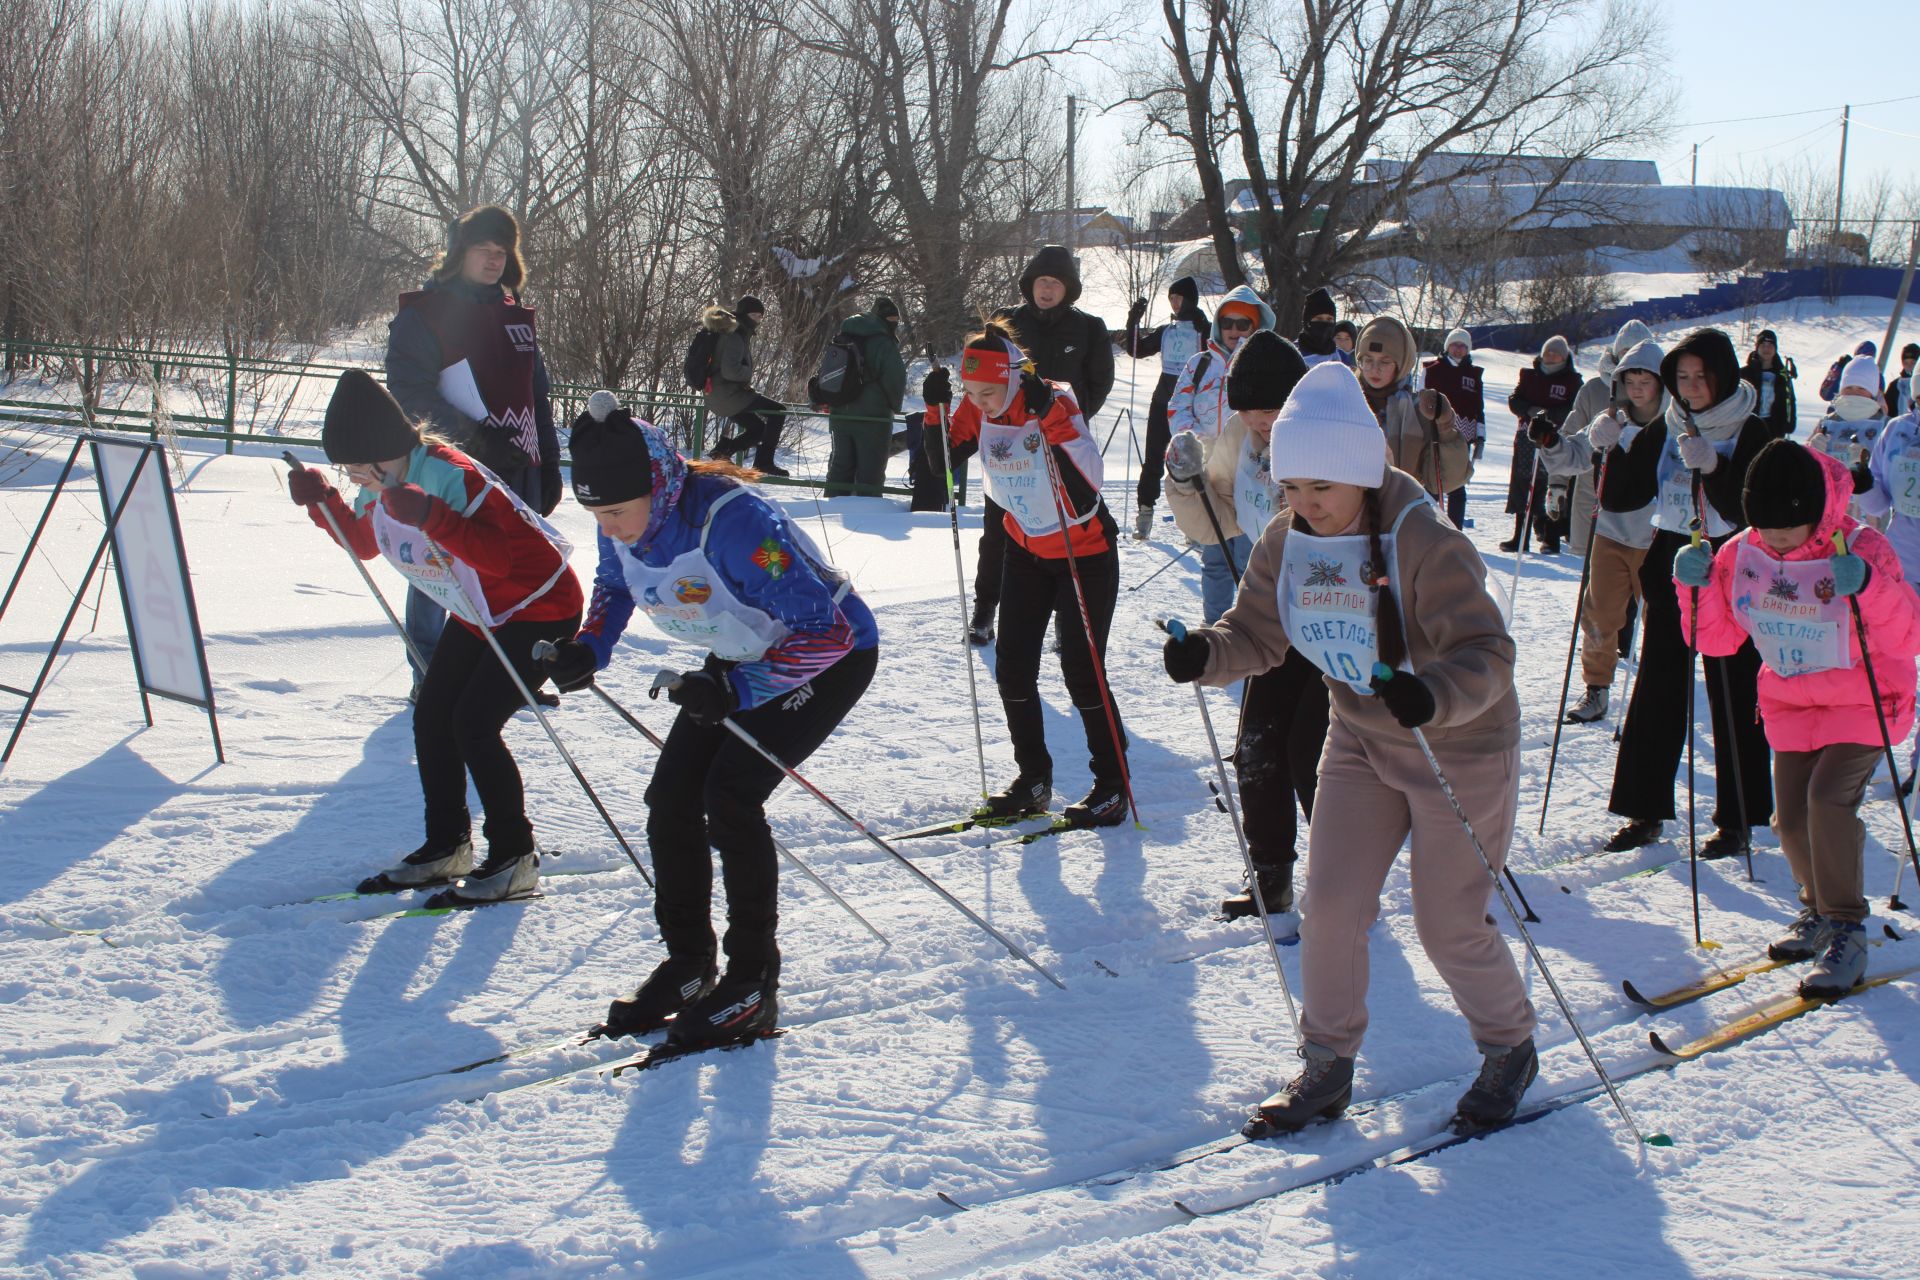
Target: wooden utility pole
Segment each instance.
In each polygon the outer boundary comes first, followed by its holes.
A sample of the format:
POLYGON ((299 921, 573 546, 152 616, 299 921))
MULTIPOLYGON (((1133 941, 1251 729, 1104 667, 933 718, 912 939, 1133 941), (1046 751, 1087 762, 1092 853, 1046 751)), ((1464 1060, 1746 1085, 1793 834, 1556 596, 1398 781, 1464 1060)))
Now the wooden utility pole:
POLYGON ((1066 244, 1069 249, 1077 251, 1079 239, 1076 208, 1075 164, 1077 111, 1075 95, 1067 95, 1067 121, 1065 166, 1066 244))
POLYGON ((1848 139, 1850 124, 1850 104, 1843 108, 1842 131, 1834 215, 1833 250, 1838 251, 1842 223, 1844 192, 1848 139))

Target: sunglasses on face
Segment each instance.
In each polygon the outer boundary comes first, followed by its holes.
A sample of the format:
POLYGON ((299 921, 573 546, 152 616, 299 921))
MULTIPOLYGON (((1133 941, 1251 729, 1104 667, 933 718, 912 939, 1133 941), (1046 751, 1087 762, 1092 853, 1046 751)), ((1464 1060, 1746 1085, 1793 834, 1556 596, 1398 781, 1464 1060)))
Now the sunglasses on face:
POLYGON ((1242 329, 1251 330, 1254 326, 1254 322, 1251 318, 1230 316, 1220 318, 1219 325, 1224 330, 1238 330, 1242 329))

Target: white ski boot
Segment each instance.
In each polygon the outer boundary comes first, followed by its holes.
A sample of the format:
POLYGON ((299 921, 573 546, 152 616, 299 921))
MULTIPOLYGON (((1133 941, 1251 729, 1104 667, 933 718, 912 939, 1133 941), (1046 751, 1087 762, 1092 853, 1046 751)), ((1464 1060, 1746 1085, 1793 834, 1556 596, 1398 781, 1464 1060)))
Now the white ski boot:
POLYGON ((1608 714, 1610 703, 1610 687, 1587 685, 1581 701, 1565 715, 1565 724, 1587 724, 1601 720, 1608 714))
POLYGON ((470 872, 474 866, 473 849, 470 837, 450 847, 434 848, 426 844, 410 854, 399 864, 362 881, 356 889, 361 893, 387 893, 447 884, 470 872))
POLYGON ((503 857, 491 856, 468 876, 459 880, 446 895, 458 903, 486 903, 536 895, 539 884, 539 858, 536 852, 503 857))

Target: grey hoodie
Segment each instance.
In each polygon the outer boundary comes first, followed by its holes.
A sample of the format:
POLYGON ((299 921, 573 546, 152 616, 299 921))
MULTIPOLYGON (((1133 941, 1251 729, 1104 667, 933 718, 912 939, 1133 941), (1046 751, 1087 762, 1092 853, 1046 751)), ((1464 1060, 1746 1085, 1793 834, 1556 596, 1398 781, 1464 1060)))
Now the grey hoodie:
MULTIPOLYGON (((1627 412, 1628 401, 1623 379, 1627 371, 1636 369, 1660 376, 1663 350, 1651 340, 1642 340, 1614 363, 1609 392, 1610 401, 1619 404, 1626 419, 1618 447, 1630 454, 1644 427, 1634 422, 1627 412)), ((1650 546, 1654 535, 1653 516, 1658 504, 1656 499, 1631 511, 1602 510, 1598 514, 1597 534, 1628 547, 1643 548, 1650 546)), ((1557 444, 1538 452, 1547 473, 1558 476, 1591 474, 1594 451, 1585 425, 1579 430, 1562 434, 1557 444)), ((1659 407, 1652 421, 1657 421, 1667 410, 1669 398, 1663 387, 1659 407)))

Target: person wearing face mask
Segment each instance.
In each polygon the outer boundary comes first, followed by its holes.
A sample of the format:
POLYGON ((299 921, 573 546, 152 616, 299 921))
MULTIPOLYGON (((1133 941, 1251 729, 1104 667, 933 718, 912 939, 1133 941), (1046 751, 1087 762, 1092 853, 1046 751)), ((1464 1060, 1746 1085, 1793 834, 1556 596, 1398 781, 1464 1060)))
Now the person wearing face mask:
POLYGON ((1018 772, 1011 785, 987 798, 985 813, 996 818, 1045 813, 1052 801, 1053 775, 1037 681, 1049 621, 1059 640, 1061 673, 1083 727, 1093 781, 1087 796, 1064 809, 1063 820, 1077 827, 1106 827, 1126 821, 1129 806, 1125 732, 1104 671, 1106 643, 1118 592, 1117 529, 1100 496, 1104 464, 1070 388, 1041 379, 1007 330, 992 323, 967 341, 959 369, 964 398, 951 414, 943 414, 953 397, 952 377, 944 367, 932 370, 921 387, 929 436, 938 436, 943 415, 955 462, 978 453, 987 491, 997 505, 1006 537, 995 670, 1018 772))
MULTIPOLYGON (((1887 423, 1879 434, 1869 454, 1866 471, 1871 483, 1861 486, 1859 468, 1855 468, 1856 499, 1862 514, 1885 520, 1884 531, 1899 558, 1908 581, 1920 587, 1920 413, 1910 411, 1887 423)), ((1907 378, 1909 404, 1915 399, 1917 373, 1907 378)))
POLYGON ((1877 361, 1877 344, 1870 339, 1859 342, 1850 354, 1837 357, 1829 368, 1821 383, 1820 394, 1823 401, 1831 402, 1839 392, 1841 377, 1851 359, 1862 356, 1877 361))
POLYGON ((1588 532, 1590 542, 1579 549, 1592 560, 1580 613, 1584 696, 1566 715, 1567 724, 1593 723, 1607 714, 1622 643, 1639 598, 1642 565, 1655 534, 1653 520, 1658 498, 1658 465, 1666 438, 1664 415, 1668 397, 1660 381, 1661 349, 1650 340, 1638 343, 1616 360, 1608 403, 1578 431, 1545 434, 1539 448, 1540 463, 1550 476, 1582 475, 1604 483, 1597 515, 1588 532))
POLYGON ((1761 331, 1741 373, 1742 379, 1754 387, 1758 397, 1756 411, 1767 423, 1777 438, 1793 435, 1797 425, 1795 398, 1793 387, 1798 372, 1779 354, 1777 334, 1771 328, 1761 331))
POLYGON ((574 421, 569 442, 574 496, 598 523, 598 567, 586 622, 542 661, 562 690, 586 689, 609 663, 636 608, 668 639, 707 650, 703 664, 682 674, 666 695, 678 708, 645 792, 648 845, 656 879, 654 914, 666 956, 632 994, 612 1001, 606 1019, 607 1035, 640 1035, 671 1023, 668 1044, 686 1049, 745 1042, 772 1033, 778 1018, 778 860, 764 805, 786 775, 727 729, 730 718, 788 767, 798 766, 819 749, 861 698, 878 667, 878 630, 871 611, 803 531, 751 485, 756 475, 724 460, 688 460, 655 427, 618 408, 601 420, 584 413, 574 421), (718 851, 726 904, 725 971, 718 971, 711 907, 714 851, 718 851))
POLYGON ((535 643, 570 637, 580 621, 582 598, 565 539, 508 487, 465 454, 416 427, 388 391, 360 369, 342 373, 326 412, 321 441, 328 457, 363 487, 350 506, 315 468, 294 472, 288 490, 316 524, 363 561, 383 555, 411 586, 429 596, 451 616, 422 675, 413 714, 413 736, 424 809, 425 841, 397 865, 362 883, 361 892, 399 891, 453 882, 453 897, 462 902, 495 901, 532 894, 539 885, 539 861, 518 767, 501 734, 508 719, 525 705, 519 687, 491 650, 480 628, 490 629, 522 683, 537 691, 547 676, 530 655, 535 643), (469 778, 484 810, 487 858, 476 868, 467 798, 469 778))
MULTIPOLYGON (((1471 360, 1472 339, 1469 331, 1457 327, 1446 336, 1443 357, 1427 362, 1423 371, 1423 388, 1438 391, 1453 406, 1458 431, 1471 445, 1473 462, 1483 456, 1485 440, 1484 371, 1471 360)), ((1448 515, 1457 528, 1464 528, 1467 491, 1464 485, 1448 494, 1448 515)))
MULTIPOLYGON (((1292 911, 1298 828, 1294 804, 1311 821, 1318 763, 1327 731, 1327 688, 1313 664, 1296 649, 1277 667, 1250 677, 1245 684, 1234 756, 1244 831, 1261 898, 1272 915, 1292 911)), ((1177 438, 1169 452, 1169 500, 1182 529, 1194 533, 1211 525, 1201 494, 1236 546, 1236 562, 1244 572, 1250 545, 1277 516, 1286 516, 1268 462, 1271 427, 1308 366, 1290 342, 1269 330, 1258 330, 1234 352, 1227 380, 1228 418, 1210 451, 1191 433, 1177 438)), ((1254 914, 1257 908, 1251 886, 1223 899, 1220 910, 1230 919, 1254 914)), ((1219 620, 1216 612, 1206 617, 1208 626, 1219 620)))
MULTIPOLYGON (((1723 331, 1710 328, 1697 331, 1663 356, 1660 377, 1670 397, 1664 417, 1666 436, 1657 465, 1656 533, 1640 569, 1643 612, 1640 666, 1623 728, 1608 808, 1628 821, 1604 846, 1611 851, 1630 849, 1659 840, 1664 822, 1675 816, 1675 781, 1689 731, 1687 686, 1693 668, 1670 567, 1699 520, 1703 537, 1716 549, 1735 533, 1743 518, 1743 486, 1750 463, 1774 436, 1766 422, 1755 414, 1756 394, 1741 378, 1732 342, 1723 331)), ((1747 851, 1750 827, 1767 825, 1773 810, 1768 747, 1756 713, 1758 652, 1748 643, 1726 657, 1705 657, 1703 685, 1710 712, 1716 779, 1713 835, 1700 848, 1702 858, 1727 858, 1747 851)))
POLYGON ((1451 401, 1434 390, 1413 391, 1411 374, 1417 354, 1412 334, 1402 322, 1392 317, 1376 317, 1361 333, 1358 346, 1358 372, 1366 402, 1381 424, 1391 464, 1419 479, 1437 503, 1443 505, 1452 493, 1463 490, 1472 472, 1471 447, 1460 428, 1451 401))
POLYGON ((1198 283, 1189 275, 1173 281, 1166 296, 1173 318, 1143 335, 1138 329, 1146 311, 1146 299, 1138 299, 1130 311, 1126 333, 1115 338, 1115 345, 1136 360, 1157 355, 1161 371, 1150 401, 1139 480, 1136 487, 1137 511, 1133 533, 1135 540, 1145 540, 1151 531, 1154 506, 1160 497, 1165 454, 1171 436, 1170 403, 1187 362, 1204 348, 1212 331, 1210 321, 1199 305, 1198 283))
MULTIPOLYGON (((1229 366, 1233 354, 1252 332, 1272 330, 1275 320, 1273 311, 1249 286, 1241 285, 1230 291, 1216 309, 1212 336, 1205 349, 1194 356, 1183 370, 1170 403, 1170 426, 1175 435, 1188 434, 1198 438, 1204 452, 1210 451, 1231 411, 1226 401, 1229 366)), ((1211 525, 1203 521, 1182 523, 1182 529, 1201 546, 1203 612, 1208 619, 1217 618, 1230 605, 1237 580, 1236 570, 1245 566, 1245 543, 1222 545, 1211 525)))
POLYGON ((1512 955, 1488 911, 1490 874, 1450 802, 1455 796, 1496 874, 1508 855, 1517 805, 1520 716, 1514 685, 1515 646, 1487 585, 1487 569, 1470 541, 1433 507, 1419 479, 1388 465, 1376 420, 1346 369, 1312 367, 1294 388, 1272 427, 1269 462, 1289 509, 1261 535, 1235 606, 1215 627, 1195 629, 1163 646, 1163 662, 1172 680, 1218 686, 1279 667, 1296 647, 1322 671, 1332 708, 1309 832, 1308 868, 1312 900, 1301 925, 1300 1073, 1259 1108, 1268 1126, 1287 1133, 1342 1114, 1351 1099, 1356 1057, 1368 1027, 1369 933, 1379 914, 1384 883, 1411 836, 1412 908, 1421 944, 1454 997, 1482 1057, 1480 1074, 1456 1105, 1462 1127, 1484 1127, 1512 1117, 1536 1072, 1535 1013, 1512 955), (1451 787, 1444 791, 1413 732, 1420 728, 1451 787))
POLYGON ((1303 304, 1303 326, 1294 343, 1310 367, 1330 360, 1352 365, 1352 358, 1343 360, 1335 338, 1336 306, 1331 290, 1323 286, 1309 293, 1303 304))
POLYGON ((1542 554, 1558 554, 1565 518, 1549 508, 1563 505, 1567 484, 1561 481, 1560 492, 1550 500, 1549 491, 1556 486, 1547 476, 1535 477, 1535 447, 1531 437, 1535 420, 1544 416, 1555 429, 1568 418, 1582 381, 1573 365, 1571 346, 1563 336, 1555 335, 1547 340, 1530 368, 1521 370, 1514 393, 1509 398, 1508 407, 1518 420, 1505 510, 1515 517, 1514 536, 1498 545, 1502 551, 1517 552, 1529 521, 1529 497, 1533 532, 1542 554))
MULTIPOLYGON (((1853 356, 1843 368, 1836 395, 1808 441, 1808 447, 1835 459, 1851 470, 1866 461, 1886 424, 1886 405, 1881 393, 1879 370, 1874 360, 1866 356, 1853 356)), ((1863 479, 1861 488, 1869 487, 1863 479)))

